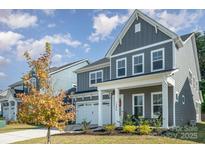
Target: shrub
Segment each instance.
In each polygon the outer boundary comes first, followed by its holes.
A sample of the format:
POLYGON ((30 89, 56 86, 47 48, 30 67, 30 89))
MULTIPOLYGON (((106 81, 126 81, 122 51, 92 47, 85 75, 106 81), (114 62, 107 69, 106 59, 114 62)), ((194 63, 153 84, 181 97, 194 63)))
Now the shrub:
POLYGON ((116 128, 115 124, 109 124, 105 126, 104 129, 111 134, 114 133, 115 128, 116 128))
POLYGON ((91 122, 87 122, 86 120, 83 120, 81 124, 82 124, 82 127, 83 131, 88 132, 86 131, 90 130, 90 126, 91 122))
POLYGON ((124 125, 123 128, 123 132, 128 133, 135 133, 136 128, 138 128, 134 125, 124 125))
POLYGON ((142 135, 146 135, 150 134, 152 130, 151 129, 149 125, 145 124, 143 125, 142 125, 138 127, 139 129, 139 133, 142 135))

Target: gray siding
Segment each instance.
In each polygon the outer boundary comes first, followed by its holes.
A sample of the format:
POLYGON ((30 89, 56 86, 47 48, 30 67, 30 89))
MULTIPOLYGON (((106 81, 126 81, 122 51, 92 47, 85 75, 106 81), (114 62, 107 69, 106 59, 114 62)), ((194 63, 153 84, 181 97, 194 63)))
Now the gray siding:
MULTIPOLYGON (((174 78, 176 82, 176 89, 179 93, 179 101, 176 105, 176 123, 177 125, 181 125, 186 124, 190 122, 190 120, 196 120, 197 107, 196 102, 200 100, 199 92, 198 88, 192 88, 194 87, 190 85, 188 78, 189 74, 189 69, 191 70, 193 75, 196 79, 198 82, 199 78, 197 77, 197 73, 196 62, 194 58, 193 41, 192 43, 191 39, 187 41, 187 42, 184 46, 184 47, 176 51, 176 67, 180 70, 175 74, 174 78), (186 96, 185 97, 185 104, 182 104, 182 95, 186 96)), ((200 112, 202 112, 198 110, 199 118, 201 114, 200 112)))
POLYGON ((165 69, 168 70, 173 68, 173 57, 172 46, 172 42, 170 42, 165 44, 164 44, 142 50, 138 51, 123 55, 111 58, 111 79, 115 79, 116 77, 116 61, 117 59, 126 57, 127 59, 127 76, 132 76, 132 56, 137 54, 144 53, 144 73, 150 73, 151 71, 151 51, 157 49, 163 48, 165 49, 164 53, 165 59, 165 69))
MULTIPOLYGON (((132 116, 132 94, 144 93, 145 101, 145 118, 151 118, 151 93, 154 92, 158 92, 162 91, 162 86, 160 85, 158 86, 146 87, 140 88, 136 88, 123 90, 119 91, 121 92, 119 93, 124 95, 124 115, 131 114, 132 116)), ((168 113, 169 111, 169 125, 172 126, 173 122, 173 91, 172 87, 169 87, 168 94, 169 92, 168 98, 169 108, 168 113)))
MULTIPOLYGON (((94 87, 89 87, 89 73, 94 71, 87 71, 89 72, 78 73, 77 76, 77 92, 88 91, 97 89, 94 87)), ((94 70, 95 71, 99 70, 103 70, 103 81, 109 80, 110 78, 110 67, 105 67, 105 68, 94 70)))
POLYGON ((155 27, 151 25, 142 19, 140 17, 137 22, 137 20, 135 20, 125 35, 122 40, 122 44, 117 46, 116 50, 114 51, 113 55, 137 48, 152 44, 166 40, 171 39, 167 35, 163 33, 159 30, 158 30, 157 34, 155 31, 155 27), (136 23, 141 23, 141 31, 136 33, 135 32, 135 24, 138 24, 136 23))

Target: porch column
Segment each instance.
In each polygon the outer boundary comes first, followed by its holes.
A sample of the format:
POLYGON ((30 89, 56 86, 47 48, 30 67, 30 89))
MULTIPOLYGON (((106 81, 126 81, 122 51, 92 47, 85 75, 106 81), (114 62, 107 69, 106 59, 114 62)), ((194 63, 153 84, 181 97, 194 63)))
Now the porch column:
POLYGON ((115 90, 115 124, 118 128, 120 126, 120 122, 119 109, 119 90, 117 87, 115 90))
POLYGON ((163 109, 162 115, 163 119, 162 124, 163 128, 168 128, 168 84, 166 79, 164 79, 162 83, 162 97, 163 107, 162 111, 163 109))
POLYGON ((102 122, 102 91, 100 90, 98 90, 98 101, 99 99, 98 108, 98 126, 102 126, 103 125, 102 122))
POLYGON ((175 110, 176 96, 176 89, 174 84, 173 89, 173 127, 177 126, 176 125, 176 119, 175 114, 176 114, 175 110))
POLYGON ((9 104, 8 108, 9 112, 8 110, 8 120, 11 120, 11 113, 10 115, 11 109, 11 104, 8 100, 8 106, 9 104))

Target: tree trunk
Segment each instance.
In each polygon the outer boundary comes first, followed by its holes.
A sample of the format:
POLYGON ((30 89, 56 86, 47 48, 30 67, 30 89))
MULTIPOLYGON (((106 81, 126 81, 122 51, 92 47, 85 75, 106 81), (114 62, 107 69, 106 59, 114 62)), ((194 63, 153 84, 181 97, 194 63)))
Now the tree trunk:
POLYGON ((47 134, 47 144, 51 144, 51 140, 50 127, 48 127, 47 134))

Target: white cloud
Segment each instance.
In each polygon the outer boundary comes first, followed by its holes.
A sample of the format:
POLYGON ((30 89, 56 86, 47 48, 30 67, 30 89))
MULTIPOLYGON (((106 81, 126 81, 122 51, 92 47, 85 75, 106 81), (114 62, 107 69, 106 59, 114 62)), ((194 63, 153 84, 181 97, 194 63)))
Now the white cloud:
POLYGON ((99 42, 100 40, 104 40, 110 36, 113 30, 117 28, 117 26, 121 25, 122 24, 126 22, 132 12, 132 10, 128 10, 128 13, 125 15, 117 15, 109 16, 104 13, 101 13, 94 17, 93 21, 93 25, 94 33, 93 31, 89 37, 89 40, 92 42, 99 42))
POLYGON ((59 44, 64 44, 71 47, 75 48, 80 46, 82 43, 80 41, 76 40, 73 39, 70 34, 63 35, 61 34, 54 34, 56 35, 51 35, 53 36, 48 35, 38 40, 29 39, 29 40, 22 41, 18 41, 17 48, 16 46, 17 52, 17 54, 19 58, 23 58, 22 57, 25 51, 29 51, 32 57, 36 57, 40 55, 44 50, 45 44, 47 42, 51 43, 52 45, 59 44))
POLYGON ((45 9, 41 11, 44 11, 42 12, 49 16, 53 16, 55 14, 55 10, 53 9, 45 9))
POLYGON ((11 49, 11 47, 17 44, 23 37, 21 34, 12 32, 13 31, 9 31, 7 32, 0 32, 0 52, 3 52, 11 49))
POLYGON ((48 24, 48 28, 51 28, 56 27, 56 24, 52 23, 53 24, 48 24))
POLYGON ((56 54, 52 57, 51 62, 52 60, 52 66, 58 66, 62 65, 62 55, 60 54, 56 54))
POLYGON ((37 24, 37 20, 38 20, 37 16, 30 15, 29 13, 17 12, 17 11, 15 12, 11 10, 1 10, 0 15, 0 23, 2 23, 6 25, 12 29, 26 28, 29 27, 33 26, 37 24))
POLYGON ((141 10, 145 13, 153 18, 166 27, 176 32, 177 32, 186 28, 195 28, 195 27, 200 18, 203 16, 204 12, 205 11, 199 10, 180 10, 176 12, 177 11, 173 11, 161 10, 141 10), (194 24, 195 26, 193 26, 194 24))
POLYGON ((2 56, 0 56, 0 67, 5 65, 6 64, 10 63, 10 59, 6 58, 2 56))
POLYGON ((4 72, 0 72, 0 79, 2 79, 6 77, 7 76, 4 72))
POLYGON ((84 45, 83 43, 83 47, 85 51, 85 53, 88 53, 91 49, 89 44, 85 43, 84 45))
POLYGON ((66 57, 71 58, 75 56, 75 54, 68 49, 65 49, 65 53, 66 57))

